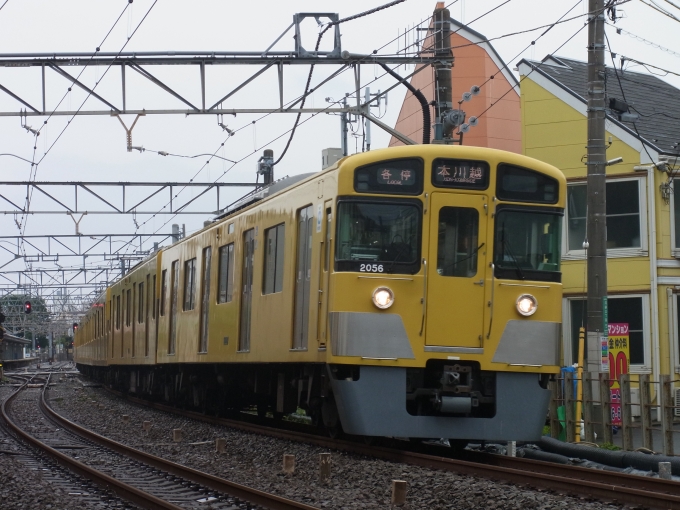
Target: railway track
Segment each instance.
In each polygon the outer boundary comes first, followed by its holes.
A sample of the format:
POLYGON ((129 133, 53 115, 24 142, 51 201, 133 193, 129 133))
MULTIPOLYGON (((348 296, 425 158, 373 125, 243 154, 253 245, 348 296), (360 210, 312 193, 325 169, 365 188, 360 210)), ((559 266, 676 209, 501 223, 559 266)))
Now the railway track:
POLYGON ((621 504, 660 509, 680 509, 680 483, 668 480, 552 463, 536 460, 466 451, 463 459, 447 457, 447 448, 425 447, 426 452, 373 446, 351 441, 334 439, 297 431, 286 430, 230 419, 210 417, 196 412, 182 410, 113 392, 133 403, 200 421, 293 441, 304 442, 327 448, 349 452, 385 460, 480 477, 576 495, 621 504))
POLYGON ((12 395, 3 402, 1 410, 3 418, 11 430, 24 441, 49 455, 54 461, 85 480, 142 508, 176 510, 189 508, 230 509, 313 510, 314 507, 241 485, 153 456, 100 436, 73 423, 60 416, 48 406, 45 395, 49 387, 51 374, 47 375, 40 388, 36 388, 35 377, 27 381, 12 395))
MULTIPOLYGON (((12 469, 21 474, 22 482, 19 487, 14 488, 17 493, 12 499, 3 498, 2 505, 8 505, 20 498, 25 499, 25 504, 30 506, 31 500, 42 500, 42 504, 69 502, 81 509, 100 508, 130 508, 130 504, 104 488, 97 487, 89 480, 66 469, 44 454, 42 450, 34 448, 19 439, 4 420, 0 419, 0 459, 6 477, 12 469), (39 483, 39 489, 30 485, 33 482, 39 483)), ((17 374, 6 374, 10 378, 26 386, 30 383, 37 384, 40 380, 40 375, 22 372, 17 374)), ((4 397, 9 395, 10 387, 3 387, 0 396, 0 402, 4 403, 4 397)), ((7 489, 11 481, 4 480, 2 488, 7 489)))

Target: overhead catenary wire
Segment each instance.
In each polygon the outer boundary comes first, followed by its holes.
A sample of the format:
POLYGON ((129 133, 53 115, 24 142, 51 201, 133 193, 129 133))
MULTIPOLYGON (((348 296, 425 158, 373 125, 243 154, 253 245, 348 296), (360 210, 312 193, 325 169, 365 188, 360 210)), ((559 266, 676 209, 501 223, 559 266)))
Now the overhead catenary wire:
MULTIPOLYGON (((32 158, 30 162, 31 166, 29 176, 29 181, 34 180, 37 174, 37 167, 39 163, 35 163, 37 146, 37 138, 62 103, 68 95, 71 90, 70 86, 65 94, 64 94, 55 107, 34 134, 34 140, 32 158)), ((116 19, 104 37, 90 57, 90 62, 95 57, 112 32, 119 22, 130 5, 129 1, 116 19)), ((30 205, 30 200, 32 196, 32 189, 26 199, 25 208, 28 212, 30 205)), ((86 64, 75 78, 77 81, 87 68, 86 64)), ((23 223, 23 216, 22 214, 19 224, 23 223)), ((20 232, 23 234, 20 226, 20 232)))
MULTIPOLYGON (((270 112, 263 115, 254 121, 248 123, 232 131, 228 137, 223 141, 213 154, 216 154, 224 145, 229 138, 238 132, 259 121, 273 114, 275 112, 270 112)), ((412 27, 409 31, 417 30, 419 26, 429 22, 432 16, 428 16, 412 27)), ((372 52, 372 54, 376 54, 379 51, 395 41, 397 39, 394 38, 372 52)), ((155 217, 156 213, 142 223, 136 226, 135 233, 143 226, 155 217)), ((257 148, 236 163, 239 163, 256 153, 260 149, 257 148)), ((299 102, 307 94, 302 94, 304 95, 289 102, 287 106, 299 102)), ((214 182, 220 179, 236 165, 234 164, 220 175, 214 182)), ((209 162, 208 161, 194 174, 193 178, 195 178, 206 166, 209 162)), ((160 228, 164 226, 177 216, 175 213, 172 218, 164 223, 160 228)), ((386 75, 387 73, 375 78, 369 84, 374 82, 386 75)), ((272 140, 263 146, 264 148, 270 143, 279 139, 282 135, 272 140)), ((447 8, 455 3, 459 0, 454 0, 445 7, 447 8)), ((159 213, 169 205, 169 203, 162 207, 159 213)), ((184 189, 183 187, 174 198, 176 198, 184 189)), ((346 71, 349 68, 344 68, 339 74, 346 71)), ((291 129, 282 134, 291 133, 291 129)), ((323 112, 319 112, 311 117, 311 118, 323 112)))
MULTIPOLYGON (((431 20, 431 16, 429 16, 416 25, 413 26, 411 30, 416 30, 419 26, 429 22, 431 20)), ((271 143, 279 139, 287 133, 291 133, 292 129, 278 136, 261 147, 259 148, 265 147, 271 143)), ((237 163, 239 163, 243 161, 256 153, 260 149, 258 148, 252 151, 252 152, 240 159, 237 163)), ((236 165, 234 164, 225 171, 216 179, 215 178, 215 182, 220 179, 236 165)), ((474 20, 469 23, 471 23, 481 18, 486 15, 490 12, 492 12, 501 6, 497 6, 492 9, 486 13, 483 14, 474 20)), ((389 44, 395 40, 396 39, 391 39, 393 40, 385 44, 377 49, 373 51, 373 54, 377 53, 379 50, 384 48, 389 44)), ((159 230, 169 223, 173 219, 178 215, 176 214, 169 219, 160 227, 159 226, 159 230)), ((156 215, 153 215, 139 225, 140 228, 151 220, 156 215)), ((317 115, 323 112, 318 112, 310 117, 304 121, 301 123, 303 123, 317 115)), ((248 124, 234 131, 236 132, 250 125, 250 123, 248 123, 248 124)), ((196 175, 206 167, 205 163, 199 170, 196 175)), ((266 117, 271 114, 267 114, 259 118, 258 121, 265 117, 266 117)), ((223 145, 224 147, 224 142, 223 142, 220 147, 215 152, 221 148, 223 145)), ((500 5, 504 5, 507 4, 509 0, 502 4, 500 5)), ((455 1, 446 6, 448 7, 454 3, 455 3, 455 1)), ((166 204, 161 210, 165 208, 169 204, 166 204)), ((299 98, 293 102, 299 102, 299 98)), ((545 28, 545 26, 541 26, 543 27, 538 27, 541 28, 545 28)), ((139 228, 138 228, 134 231, 137 232, 139 228)), ((384 74, 380 76, 380 77, 384 76, 384 74)), ((379 78, 375 78, 377 79, 372 81, 375 81, 379 78)), ((550 26, 554 24, 549 25, 550 26)), ((298 125, 300 124, 299 122, 298 125)))
MULTIPOLYGON (((59 140, 77 114, 82 108, 93 92, 111 67, 110 64, 87 95, 75 114, 70 119, 54 141, 36 164, 35 160, 37 145, 37 138, 39 131, 35 134, 32 159, 29 180, 32 181, 36 179, 38 167, 59 140)), ((90 60, 99 52, 101 47, 118 23, 131 3, 130 0, 109 30, 100 44, 96 49, 90 60)), ((155 0, 134 30, 127 38, 119 53, 123 51, 156 4, 158 0, 155 0)), ((16 221, 20 234, 23 235, 25 231, 27 223, 28 215, 26 214, 26 221, 24 221, 24 214, 22 213, 20 222, 16 221)), ((33 188, 31 188, 26 198, 25 209, 26 213, 29 211, 33 188)), ((56 110, 55 108, 43 125, 44 126, 56 110)), ((21 250, 25 256, 25 248, 21 242, 21 250)), ((86 65, 77 77, 80 77, 87 67, 86 65)), ((58 107, 67 95, 66 93, 57 106, 58 107)), ((26 259, 24 256, 24 261, 26 264, 26 259)))
MULTIPOLYGON (((319 33, 315 47, 315 52, 318 52, 323 35, 333 26, 349 21, 363 17, 404 2, 406 0, 396 0, 389 3, 367 11, 341 19, 337 21, 327 24, 323 30, 319 33)), ((285 156, 289 148, 294 136, 302 114, 300 111, 297 115, 291 134, 280 156, 272 163, 272 167, 278 164, 285 156)), ((312 62, 309 72, 302 100, 300 108, 302 109, 310 92, 309 88, 311 81, 315 65, 312 62)))

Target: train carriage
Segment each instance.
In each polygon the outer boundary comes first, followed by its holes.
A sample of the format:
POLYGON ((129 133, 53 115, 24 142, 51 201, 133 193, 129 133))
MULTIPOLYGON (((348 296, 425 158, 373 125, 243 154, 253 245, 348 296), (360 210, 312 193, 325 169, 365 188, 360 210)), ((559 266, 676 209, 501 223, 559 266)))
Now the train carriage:
POLYGON ((235 411, 251 405, 277 416, 300 407, 330 430, 369 436, 432 437, 491 440, 532 440, 540 436, 549 397, 547 379, 558 371, 561 310, 561 228, 566 189, 564 175, 556 168, 528 157, 497 150, 462 146, 420 145, 378 150, 346 157, 322 172, 282 180, 260 190, 202 230, 151 255, 108 290, 82 322, 104 319, 95 338, 92 328, 80 328, 76 336, 76 357, 80 370, 119 388, 216 412, 235 411))

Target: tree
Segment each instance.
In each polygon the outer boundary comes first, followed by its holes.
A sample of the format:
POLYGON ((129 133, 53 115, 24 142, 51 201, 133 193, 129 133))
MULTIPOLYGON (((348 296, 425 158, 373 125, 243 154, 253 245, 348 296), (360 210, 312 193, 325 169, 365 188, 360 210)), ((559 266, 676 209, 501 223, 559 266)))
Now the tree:
POLYGON ((6 317, 4 327, 10 332, 15 332, 19 333, 34 330, 42 330, 50 320, 50 314, 46 304, 42 297, 32 296, 25 294, 8 294, 0 298, 0 308, 6 317), (24 314, 24 304, 27 300, 31 302, 31 314, 24 314))

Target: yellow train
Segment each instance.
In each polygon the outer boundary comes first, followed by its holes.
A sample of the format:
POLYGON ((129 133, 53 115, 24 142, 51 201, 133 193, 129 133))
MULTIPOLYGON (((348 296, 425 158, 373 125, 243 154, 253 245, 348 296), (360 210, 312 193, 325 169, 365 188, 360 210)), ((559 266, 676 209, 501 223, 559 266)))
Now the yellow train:
POLYGON ((498 150, 462 146, 422 145, 377 150, 347 157, 321 172, 284 179, 260 190, 202 230, 154 253, 106 291, 83 319, 75 339, 77 365, 82 372, 124 390, 221 414, 251 406, 279 417, 300 407, 330 430, 360 435, 491 440, 534 440, 540 436, 549 398, 547 378, 558 371, 561 312, 561 228, 566 192, 565 178, 557 168, 530 158, 498 150))

